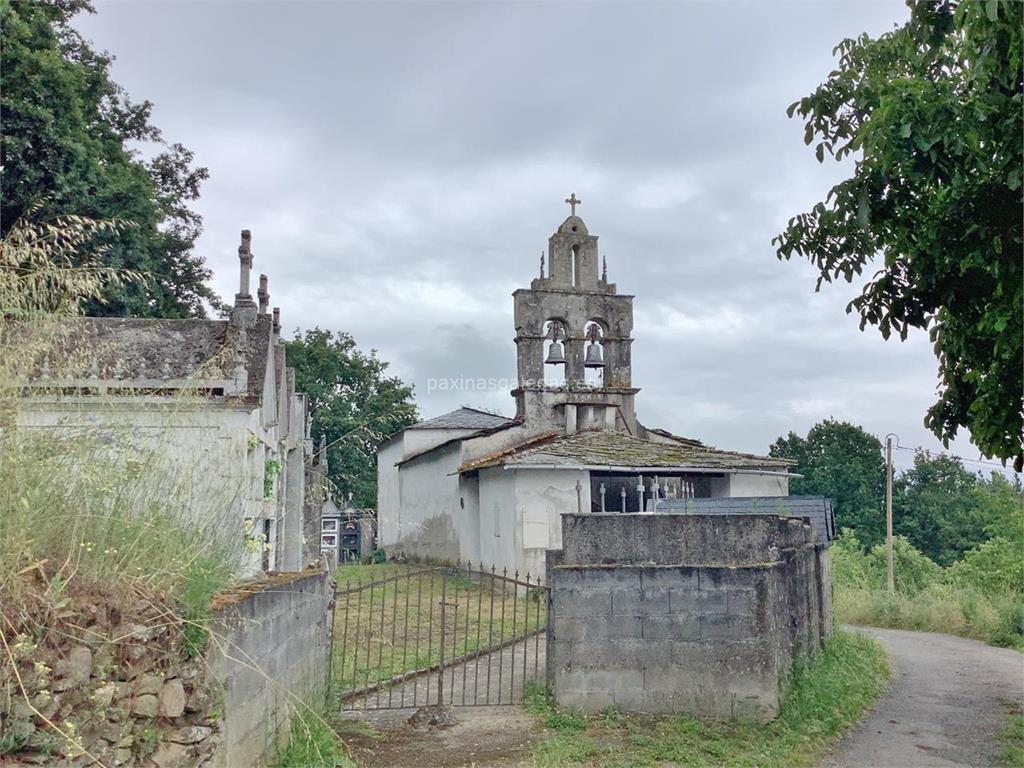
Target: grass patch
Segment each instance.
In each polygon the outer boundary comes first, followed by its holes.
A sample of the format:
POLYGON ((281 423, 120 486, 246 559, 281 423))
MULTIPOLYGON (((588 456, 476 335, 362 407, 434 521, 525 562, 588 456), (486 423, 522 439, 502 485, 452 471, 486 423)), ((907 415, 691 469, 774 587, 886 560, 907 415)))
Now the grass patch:
POLYGON ((909 630, 939 632, 980 640, 994 645, 1024 649, 1024 599, 1019 593, 993 596, 985 595, 969 587, 959 587, 947 584, 934 584, 913 595, 900 594, 890 595, 886 590, 836 586, 834 597, 834 613, 837 622, 909 630))
POLYGON ((779 766, 804 766, 812 764, 837 737, 858 720, 885 687, 890 675, 884 651, 874 640, 855 633, 835 632, 824 649, 815 654, 810 661, 794 670, 789 693, 779 717, 771 723, 704 721, 685 716, 657 717, 605 713, 589 717, 556 709, 535 690, 527 690, 526 707, 539 715, 552 735, 536 747, 532 757, 536 768, 585 765, 601 768, 642 768, 672 764, 709 768, 726 765, 736 768, 779 766))
POLYGON ((1001 746, 1000 763, 1008 768, 1024 768, 1024 717, 1019 706, 1013 702, 1003 702, 1009 718, 1006 726, 998 735, 1001 746))
POLYGON ((356 764, 350 759, 340 738, 323 717, 313 712, 307 711, 293 713, 287 745, 278 750, 274 763, 274 768, 356 768, 356 764))
POLYGON ((439 663, 442 638, 447 662, 534 633, 546 625, 546 612, 540 592, 518 593, 505 589, 500 580, 470 578, 465 570, 406 564, 385 563, 381 564, 344 566, 337 569, 338 594, 335 608, 332 671, 332 691, 336 695, 387 680, 404 673, 428 669, 439 663), (443 593, 445 602, 443 622, 441 600, 443 593))

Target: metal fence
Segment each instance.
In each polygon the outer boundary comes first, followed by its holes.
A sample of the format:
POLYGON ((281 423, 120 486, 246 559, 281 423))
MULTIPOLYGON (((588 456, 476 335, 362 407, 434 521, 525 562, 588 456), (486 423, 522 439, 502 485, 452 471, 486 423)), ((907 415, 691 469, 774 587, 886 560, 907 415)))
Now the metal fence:
POLYGON ((374 567, 368 580, 340 583, 335 594, 332 649, 331 694, 341 709, 393 709, 438 704, 457 706, 519 704, 528 682, 544 679, 549 591, 538 578, 464 564, 414 567, 390 565, 374 567))

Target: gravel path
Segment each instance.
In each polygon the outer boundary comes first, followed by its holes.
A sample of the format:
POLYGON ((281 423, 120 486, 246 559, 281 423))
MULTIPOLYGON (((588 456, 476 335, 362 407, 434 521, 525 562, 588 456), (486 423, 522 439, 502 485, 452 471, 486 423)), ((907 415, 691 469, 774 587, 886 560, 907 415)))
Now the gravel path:
POLYGON ((1024 655, 1013 650, 991 647, 981 642, 941 634, 868 628, 856 628, 882 642, 888 650, 893 671, 892 682, 864 723, 844 738, 821 768, 906 768, 964 766, 979 768, 998 765, 1000 747, 996 734, 1006 726, 1005 703, 1024 704, 1024 655))

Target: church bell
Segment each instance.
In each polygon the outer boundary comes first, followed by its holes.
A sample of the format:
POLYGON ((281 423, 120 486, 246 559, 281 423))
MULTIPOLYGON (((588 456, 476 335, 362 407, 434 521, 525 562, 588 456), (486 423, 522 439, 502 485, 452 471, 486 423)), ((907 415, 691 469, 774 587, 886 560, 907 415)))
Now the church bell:
POLYGON ((584 366, 588 368, 603 368, 604 364, 601 347, 597 344, 592 342, 587 347, 584 366))
POLYGON ((545 363, 554 365, 563 364, 566 362, 564 355, 563 346, 559 341, 554 341, 549 348, 548 356, 545 363))

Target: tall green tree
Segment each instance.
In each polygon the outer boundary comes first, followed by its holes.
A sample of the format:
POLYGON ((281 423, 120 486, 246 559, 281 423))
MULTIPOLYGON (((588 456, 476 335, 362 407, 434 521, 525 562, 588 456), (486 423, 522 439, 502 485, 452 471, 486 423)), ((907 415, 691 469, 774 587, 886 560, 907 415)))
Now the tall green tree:
POLYGON ((885 470, 881 442, 855 424, 828 419, 813 426, 804 438, 791 431, 786 437, 780 437, 770 447, 768 455, 792 459, 798 463, 792 470, 804 477, 790 480, 790 493, 797 495, 822 495, 831 498, 835 505, 837 527, 854 529, 859 540, 868 549, 884 540, 885 528, 882 504, 884 492, 885 470))
POLYGON ((985 510, 982 506, 978 476, 965 468, 957 457, 918 451, 915 455, 913 467, 900 473, 894 482, 894 532, 905 536, 919 550, 940 565, 947 566, 961 557, 963 553, 989 538, 986 528, 985 510))
POLYGON ((113 284, 86 308, 88 314, 169 317, 202 316, 205 303, 219 304, 206 283, 211 273, 193 250, 203 222, 191 205, 196 200, 208 170, 193 166, 193 154, 181 144, 165 144, 158 129, 150 122, 151 102, 132 103, 123 89, 109 78, 111 55, 93 50, 71 24, 77 13, 94 11, 87 0, 0 0, 0 126, 0 237, 27 211, 43 222, 64 215, 133 222, 134 226, 100 234, 80 251, 84 262, 98 255, 104 266, 140 272, 144 280, 113 284))
POLYGON ((976 499, 987 534, 992 537, 1001 537, 1019 543, 1018 552, 1024 556, 1024 489, 1019 475, 1011 479, 999 472, 991 472, 989 479, 980 479, 976 493, 976 499))
POLYGON ((376 450, 386 438, 417 420, 417 413, 411 388, 398 378, 385 375, 389 364, 378 358, 375 349, 368 354, 360 351, 351 335, 314 328, 302 334, 297 332, 294 340, 286 342, 286 360, 296 370, 296 389, 307 394, 312 414, 312 429, 314 436, 325 435, 328 446, 328 473, 336 498, 343 500, 352 492, 354 504, 360 507, 376 507, 376 450))
POLYGON ((1024 4, 1016 0, 908 0, 911 15, 906 24, 877 38, 844 39, 836 48, 839 63, 820 87, 788 108, 805 121, 805 144, 814 144, 818 161, 855 157, 852 175, 832 188, 824 201, 792 219, 775 241, 778 258, 806 257, 820 272, 816 286, 842 278, 850 283, 868 268, 878 270, 846 308, 888 337, 894 332, 904 339, 911 327, 929 330, 939 365, 939 399, 926 413, 925 423, 945 444, 964 426, 984 454, 1024 463, 1024 411, 1022 253, 1024 241, 1021 122, 1024 89, 1022 23, 1024 4))

